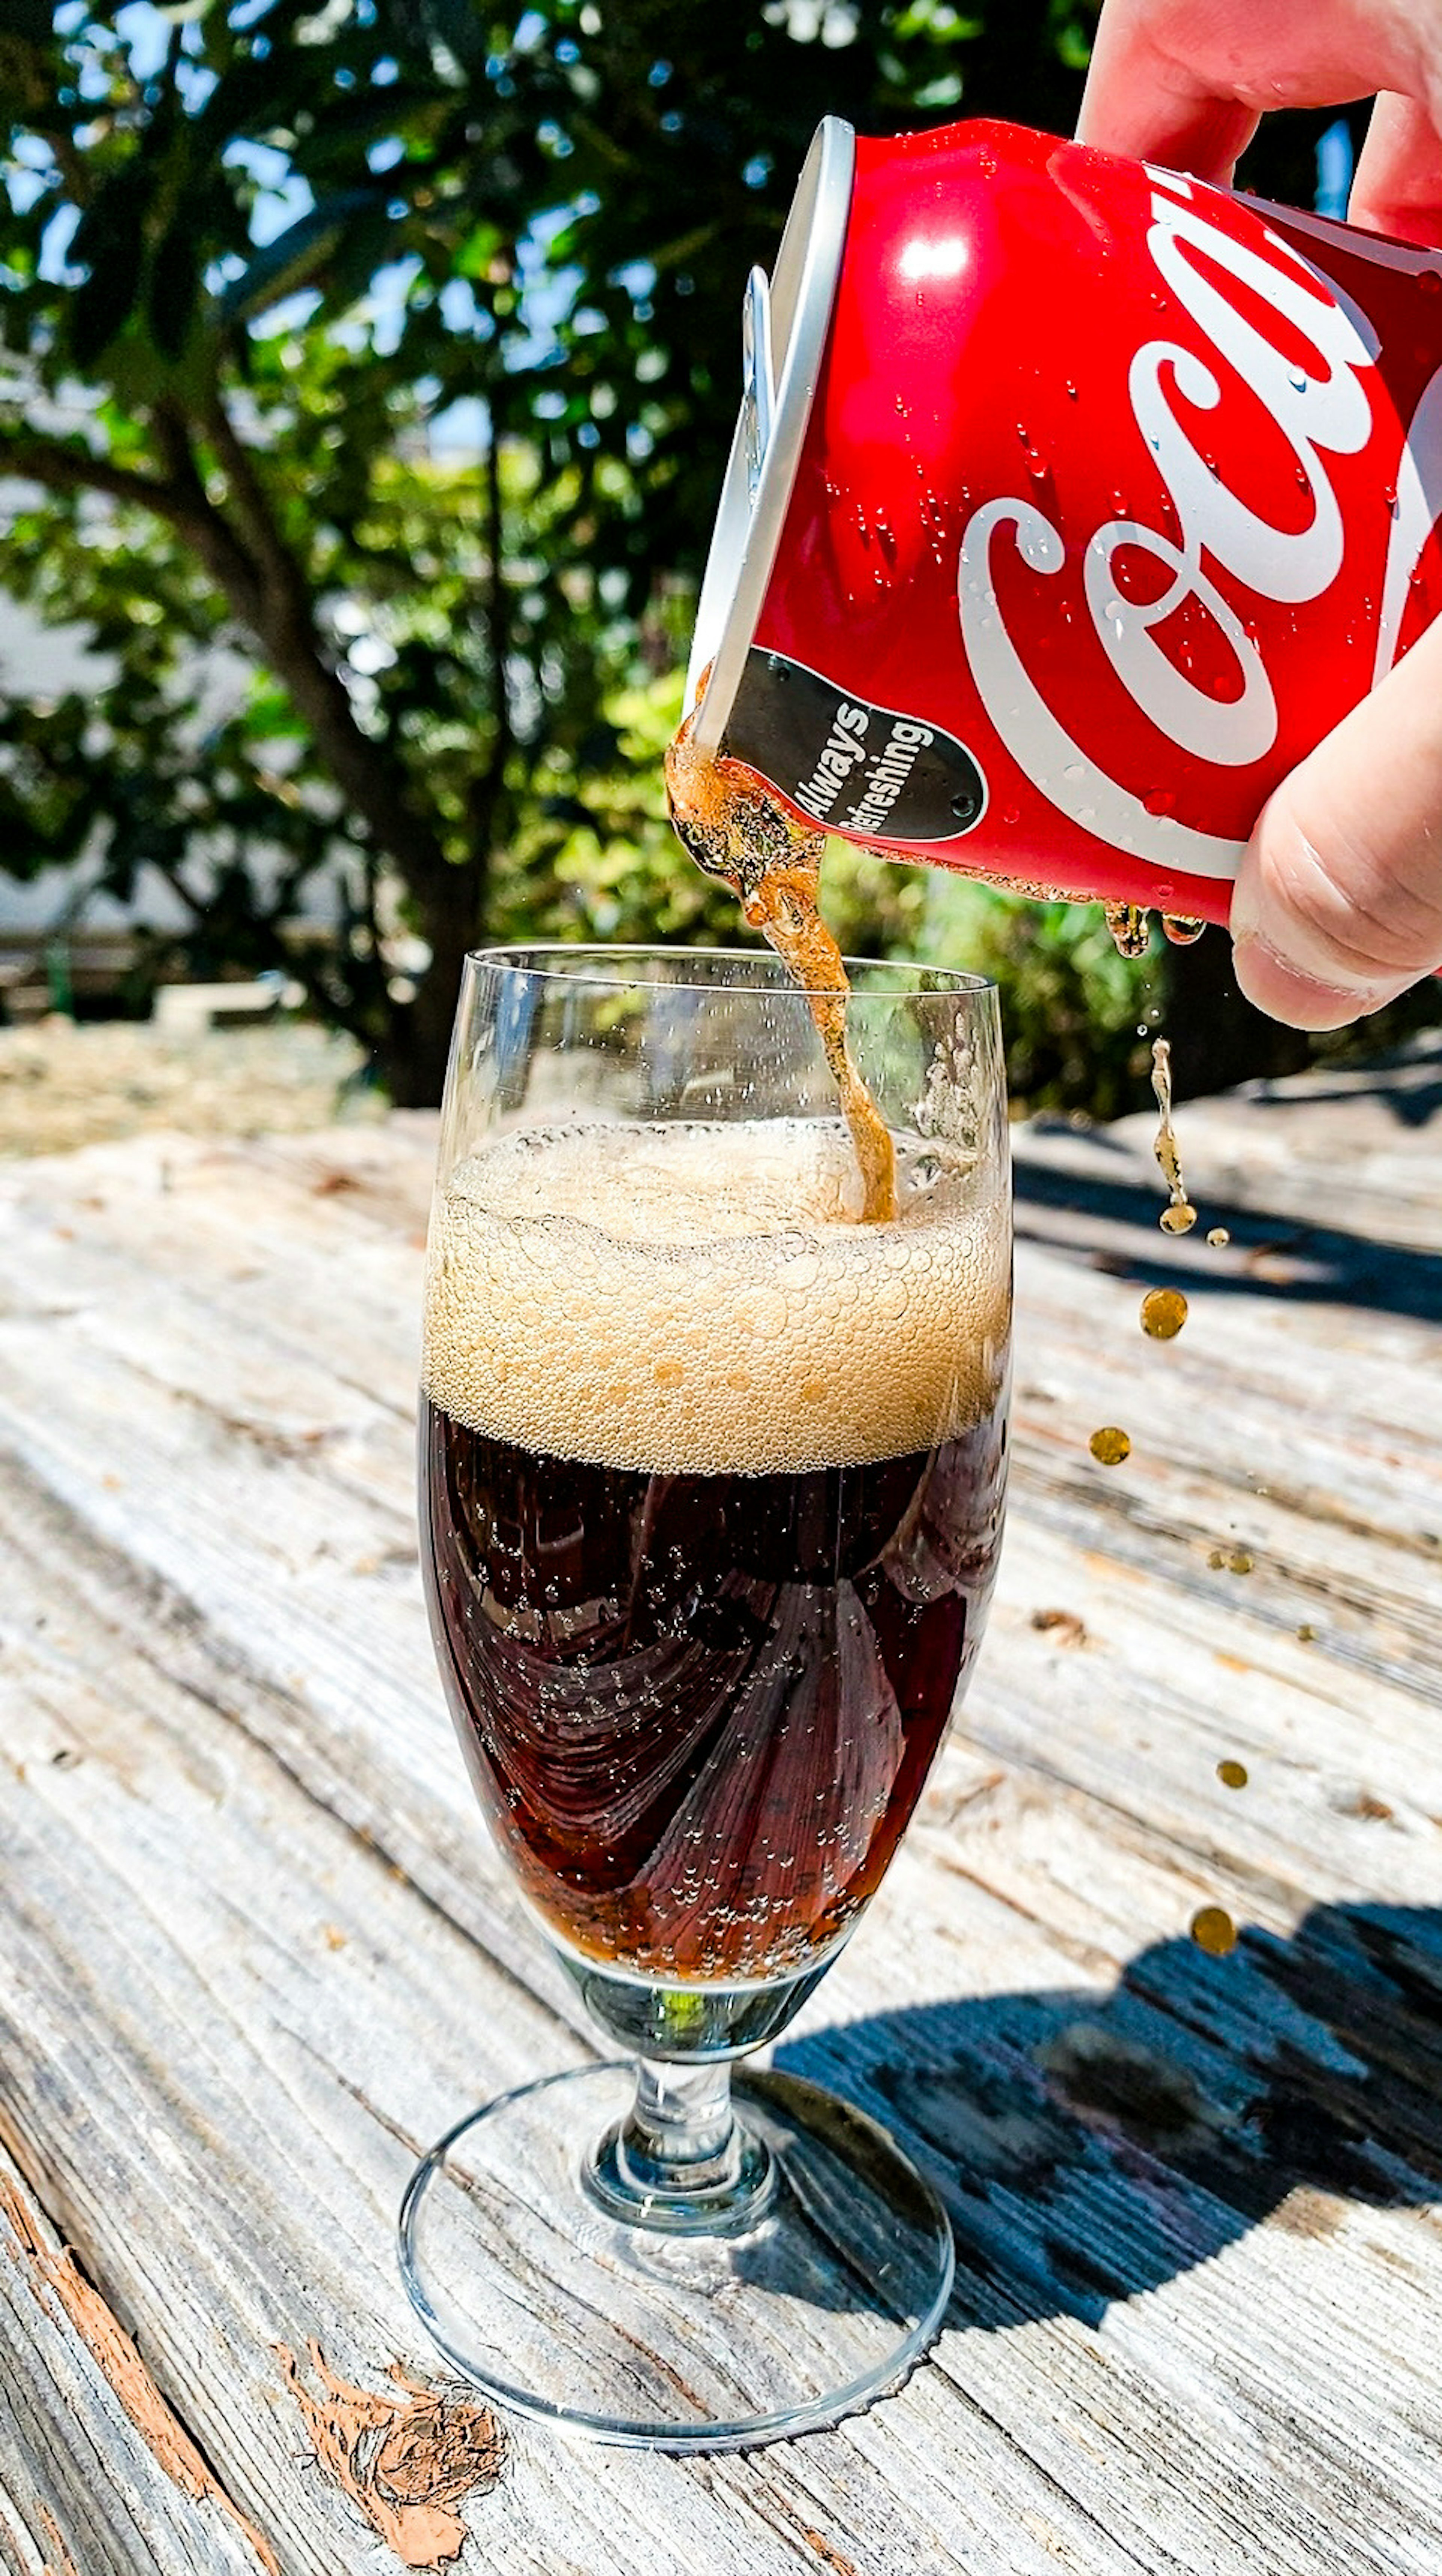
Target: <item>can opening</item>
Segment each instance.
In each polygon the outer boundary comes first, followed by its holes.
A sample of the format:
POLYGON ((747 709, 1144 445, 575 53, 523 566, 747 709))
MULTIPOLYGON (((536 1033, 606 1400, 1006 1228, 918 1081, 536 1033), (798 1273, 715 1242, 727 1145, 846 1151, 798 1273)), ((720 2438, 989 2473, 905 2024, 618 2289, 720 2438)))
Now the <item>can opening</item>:
POLYGON ((698 749, 717 754, 760 615, 784 523, 822 363, 842 261, 855 162, 855 132, 843 119, 826 118, 819 127, 802 170, 770 281, 758 267, 747 281, 743 306, 743 392, 701 590, 688 672, 686 710, 694 706, 701 674, 714 666, 694 738, 698 749))

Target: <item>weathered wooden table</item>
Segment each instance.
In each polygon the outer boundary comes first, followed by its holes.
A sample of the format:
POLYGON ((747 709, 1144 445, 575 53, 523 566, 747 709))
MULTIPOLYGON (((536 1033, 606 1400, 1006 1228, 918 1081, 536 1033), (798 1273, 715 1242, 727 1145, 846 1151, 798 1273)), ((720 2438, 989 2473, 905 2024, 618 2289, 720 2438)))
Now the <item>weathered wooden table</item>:
POLYGON ((950 2197, 961 2265, 948 2331, 902 2392, 836 2429, 748 2456, 690 2462, 573 2448, 446 2391, 399 2289, 390 2244, 397 2197, 415 2151, 481 2096, 582 2056, 588 2040, 481 1837, 433 1675, 416 1573, 410 1425, 430 1124, 234 1146, 149 1138, 0 1172, 0 2339, 0 2563, 23 2576, 366 2570, 447 2562, 524 2576, 1188 2572, 1201 2576, 1436 2576, 1442 2550, 1442 1867, 1442 1170, 1442 1054, 1384 1077, 1320 1079, 1186 1113, 1193 1193, 1231 1248, 1166 1242, 1144 1131, 1041 1128, 1020 1140, 1020 1349, 1013 1519, 992 1633, 964 1717, 881 1900, 782 2052, 895 2123, 950 2197), (1187 1331, 1165 1347, 1138 1332, 1139 1287, 1165 1278, 1193 1294, 1187 1331), (1209 1956, 1188 1933, 1204 1906, 1242 1927, 1231 1955, 1209 1956), (1087 1437, 1102 1422, 1131 1432, 1126 1466, 1094 1466, 1087 1437))

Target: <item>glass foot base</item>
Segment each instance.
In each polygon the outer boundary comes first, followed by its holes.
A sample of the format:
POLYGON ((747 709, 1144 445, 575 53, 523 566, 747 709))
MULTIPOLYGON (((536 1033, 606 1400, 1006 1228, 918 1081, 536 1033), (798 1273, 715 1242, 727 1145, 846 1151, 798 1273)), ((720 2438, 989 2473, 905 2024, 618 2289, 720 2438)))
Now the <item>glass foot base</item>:
POLYGON ((829 2423, 895 2384, 933 2338, 950 2292, 955 2256, 942 2205, 877 2123, 804 2079, 773 2072, 737 2072, 731 2090, 746 2154, 771 2174, 755 2223, 699 2234, 630 2223, 609 2211, 582 2173, 631 2106, 635 2069, 606 2063, 555 2076, 503 2096, 455 2126, 414 2171, 401 2208, 400 2271, 414 2307, 447 2360, 503 2406, 598 2440, 678 2451, 732 2448, 829 2423))

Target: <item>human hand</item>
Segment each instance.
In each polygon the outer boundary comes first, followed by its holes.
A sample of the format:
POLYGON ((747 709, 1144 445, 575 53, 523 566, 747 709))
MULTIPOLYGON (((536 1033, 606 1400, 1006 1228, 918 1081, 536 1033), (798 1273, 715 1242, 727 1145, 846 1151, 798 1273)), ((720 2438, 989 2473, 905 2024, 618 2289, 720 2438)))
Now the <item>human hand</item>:
MULTIPOLYGON (((1379 686, 1277 789, 1259 819, 1238 873, 1231 914, 1238 982, 1251 1001, 1277 1018, 1311 1030, 1340 1026, 1382 1006, 1442 962, 1442 624, 1439 619, 1379 686)), ((1422 244, 1442 246, 1442 0, 1104 0, 1079 127, 1079 139, 1227 185, 1263 113, 1279 107, 1331 105, 1378 93, 1348 207, 1351 222, 1422 244)))

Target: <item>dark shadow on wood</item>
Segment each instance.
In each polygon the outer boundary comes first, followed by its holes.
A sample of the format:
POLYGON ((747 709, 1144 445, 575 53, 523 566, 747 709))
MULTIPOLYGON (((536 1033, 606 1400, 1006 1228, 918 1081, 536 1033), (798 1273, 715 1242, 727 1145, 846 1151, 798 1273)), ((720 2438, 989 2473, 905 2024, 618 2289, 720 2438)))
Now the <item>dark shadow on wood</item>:
MULTIPOLYGON (((1232 1239, 1226 1261, 1201 1252, 1182 1269, 1178 1267, 1177 1239, 1158 1235, 1155 1257, 1118 1238, 1098 1248, 1067 1242, 1045 1223, 1028 1222, 1028 1209, 1065 1211, 1105 1220, 1108 1226, 1155 1230, 1165 1193, 1151 1180, 1083 1176, 1029 1160, 1021 1144, 1015 1170, 1017 1234, 1140 1285, 1182 1286, 1188 1296, 1243 1290, 1252 1297, 1361 1307, 1435 1323, 1442 1319, 1442 1255, 1371 1240, 1334 1226, 1303 1226, 1292 1218, 1236 1207, 1199 1188, 1204 1226, 1224 1225, 1232 1239), (1276 1276, 1246 1263, 1249 1252, 1277 1263, 1276 1276)), ((1105 1131, 1095 1131, 1087 1143, 1106 1145, 1105 1131)))
POLYGON ((1231 1955, 1217 1959, 1183 1938, 1144 1949, 1111 1991, 1022 1992, 915 2007, 809 2033, 780 2047, 776 2063, 829 2087, 885 2123, 945 2198, 958 2242, 958 2282, 951 2321, 990 2329, 1066 2313, 1096 2324, 1112 2302, 1155 2288, 1213 2256, 1264 2220, 1293 2234, 1328 2235, 1353 2201, 1387 2209, 1442 2202, 1442 1911, 1377 1905, 1317 1907, 1288 1939, 1247 1928, 1231 1955))

